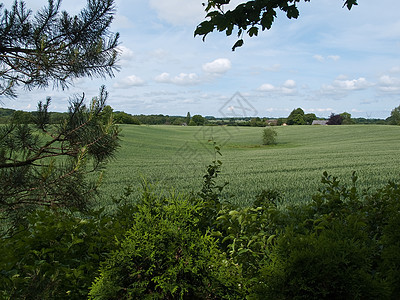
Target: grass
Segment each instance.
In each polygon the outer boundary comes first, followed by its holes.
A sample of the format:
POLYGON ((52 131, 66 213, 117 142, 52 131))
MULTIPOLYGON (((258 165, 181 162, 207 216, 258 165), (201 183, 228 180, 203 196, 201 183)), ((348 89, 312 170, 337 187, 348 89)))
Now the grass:
POLYGON ((212 147, 207 141, 212 138, 220 145, 223 156, 218 158, 223 162, 220 181, 230 181, 225 190, 225 196, 234 202, 245 205, 254 199, 255 195, 263 189, 277 189, 283 193, 287 201, 309 201, 320 185, 320 178, 324 171, 349 182, 352 172, 357 171, 360 187, 378 187, 390 180, 399 179, 400 151, 400 126, 361 125, 323 126, 298 126, 276 127, 278 145, 262 146, 262 128, 244 127, 191 127, 169 126, 142 126, 124 125, 122 129, 122 145, 115 160, 110 163, 106 170, 103 188, 103 201, 108 201, 111 195, 117 196, 121 194, 124 188, 129 185, 138 191, 142 179, 155 184, 159 190, 172 190, 188 192, 199 191, 206 168, 214 158, 212 147))

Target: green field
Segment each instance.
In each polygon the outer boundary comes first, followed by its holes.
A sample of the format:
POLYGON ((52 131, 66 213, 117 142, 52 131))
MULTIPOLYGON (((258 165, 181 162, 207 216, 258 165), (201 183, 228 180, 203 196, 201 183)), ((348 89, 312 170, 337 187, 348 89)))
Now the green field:
POLYGON ((350 182, 352 171, 357 171, 360 187, 379 187, 387 181, 400 178, 400 126, 361 125, 337 126, 289 126, 276 128, 278 144, 273 146, 261 146, 262 128, 246 127, 215 127, 141 126, 126 125, 122 127, 122 143, 116 159, 107 166, 103 188, 103 201, 107 201, 110 195, 119 196, 127 185, 131 185, 139 193, 141 178, 155 184, 157 189, 189 192, 199 190, 206 167, 214 158, 211 144, 207 142, 212 137, 221 147, 222 155, 219 159, 223 162, 220 181, 230 181, 224 192, 232 202, 243 204, 249 203, 260 190, 270 188, 283 192, 286 201, 306 201, 318 190, 322 173, 326 171, 346 182, 350 182))

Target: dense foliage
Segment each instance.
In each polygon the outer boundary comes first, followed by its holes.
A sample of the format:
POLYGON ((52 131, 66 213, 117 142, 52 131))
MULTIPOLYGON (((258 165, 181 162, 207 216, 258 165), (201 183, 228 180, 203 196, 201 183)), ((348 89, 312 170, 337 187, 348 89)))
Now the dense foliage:
POLYGON ((272 145, 277 143, 276 140, 277 133, 273 128, 269 127, 268 127, 263 130, 262 143, 264 145, 272 145))
POLYGON ((338 114, 334 114, 333 112, 330 116, 329 121, 328 119, 327 125, 341 125, 343 123, 343 119, 344 119, 342 115, 338 114))
POLYGON ((99 96, 93 98, 89 106, 84 105, 85 97, 72 99, 70 105, 69 112, 61 122, 56 125, 50 125, 48 110, 50 98, 45 103, 39 102, 38 109, 33 118, 34 124, 27 124, 14 117, 8 124, 0 127, 0 217, 9 223, 10 217, 14 224, 20 225, 25 216, 26 212, 41 206, 58 207, 75 210, 86 210, 90 205, 90 201, 101 177, 101 170, 105 163, 112 159, 119 144, 119 130, 113 122, 112 118, 105 120, 102 115, 108 94, 102 86, 99 96))
POLYGON ((394 125, 400 125, 400 106, 398 106, 391 111, 391 115, 388 119, 389 124, 394 125))
POLYGON ((113 72, 116 68, 118 34, 114 34, 109 31, 109 27, 113 19, 114 9, 114 0, 88 0, 87 5, 77 16, 71 16, 66 11, 60 12, 61 0, 48 0, 48 5, 33 15, 31 10, 26 7, 25 2, 16 0, 11 9, 5 9, 1 2, 0 7, 0 95, 15 97, 15 88, 20 85, 28 89, 39 87, 47 87, 51 82, 55 86, 59 85, 63 88, 68 87, 74 78, 98 76, 102 77, 106 75, 113 76, 113 72))
MULTIPOLYGON (((230 36, 234 30, 237 30, 238 41, 234 45, 232 49, 234 51, 237 47, 241 47, 244 43, 243 34, 247 33, 250 37, 257 36, 260 30, 269 30, 277 16, 277 11, 283 11, 289 19, 297 19, 300 13, 297 7, 297 3, 301 0, 258 0, 248 1, 237 5, 234 9, 225 11, 224 5, 229 4, 231 0, 208 0, 204 5, 209 19, 198 25, 194 34, 203 36, 203 41, 207 35, 215 30, 221 32, 225 32, 227 36, 230 36)), ((357 5, 357 0, 345 0, 343 6, 347 6, 349 10, 355 5, 357 5)), ((306 2, 310 2, 310 0, 303 0, 306 2)))
POLYGON ((400 291, 400 261, 398 257, 400 242, 398 227, 400 223, 400 186, 392 181, 376 191, 362 191, 357 188, 357 175, 353 173, 351 185, 341 184, 336 178, 324 173, 322 179, 323 185, 308 204, 297 204, 281 207, 283 196, 274 190, 264 190, 255 197, 252 206, 240 207, 221 201, 221 192, 225 184, 218 184, 217 176, 221 165, 217 160, 207 168, 201 193, 189 195, 171 193, 167 196, 157 195, 145 184, 140 201, 133 201, 129 188, 118 201, 119 207, 115 213, 94 212, 83 217, 46 210, 37 211, 29 215, 30 227, 9 237, 3 237, 0 246, 2 252, 0 277, 1 297, 7 299, 68 299, 81 299, 89 296, 93 299, 245 299, 395 299, 400 291))

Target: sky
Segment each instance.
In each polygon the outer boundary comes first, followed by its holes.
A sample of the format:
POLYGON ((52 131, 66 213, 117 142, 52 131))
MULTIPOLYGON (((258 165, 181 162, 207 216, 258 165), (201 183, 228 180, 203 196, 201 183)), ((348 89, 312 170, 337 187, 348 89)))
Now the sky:
MULTIPOLYGON (((52 100, 50 111, 66 111, 69 99, 84 92, 88 99, 97 95, 101 85, 105 85, 110 95, 108 101, 115 111, 124 111, 131 114, 157 114, 186 116, 187 113, 220 117, 234 116, 287 117, 293 109, 300 107, 307 113, 314 113, 319 117, 328 117, 332 113, 349 112, 353 117, 376 118, 388 118, 392 109, 400 105, 400 20, 398 16, 399 0, 362 0, 350 11, 343 7, 343 0, 317 0, 299 3, 300 17, 290 20, 280 11, 271 29, 263 32, 257 37, 245 37, 245 45, 231 52, 237 36, 226 37, 224 33, 216 32, 210 33, 203 42, 201 36, 194 37, 194 31, 197 25, 205 19, 203 0, 116 0, 116 11, 111 30, 121 34, 119 48, 121 55, 118 63, 121 68, 112 79, 77 79, 72 87, 66 90, 49 88, 30 91, 19 90, 17 99, 0 98, 4 107, 31 111, 36 109, 37 102, 50 96, 52 100)), ((83 0, 63 0, 62 9, 76 15, 85 4, 83 0)), ((35 11, 46 4, 45 0, 26 0, 26 5, 35 11)), ((14 0, 1 1, 8 9, 14 0)), ((236 5, 242 1, 233 0, 231 6, 236 5)))

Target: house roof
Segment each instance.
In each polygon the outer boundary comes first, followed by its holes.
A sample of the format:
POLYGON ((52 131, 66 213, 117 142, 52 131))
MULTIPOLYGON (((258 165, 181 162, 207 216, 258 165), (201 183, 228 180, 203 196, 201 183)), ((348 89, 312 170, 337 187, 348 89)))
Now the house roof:
POLYGON ((313 120, 312 125, 327 125, 328 120, 313 120))

